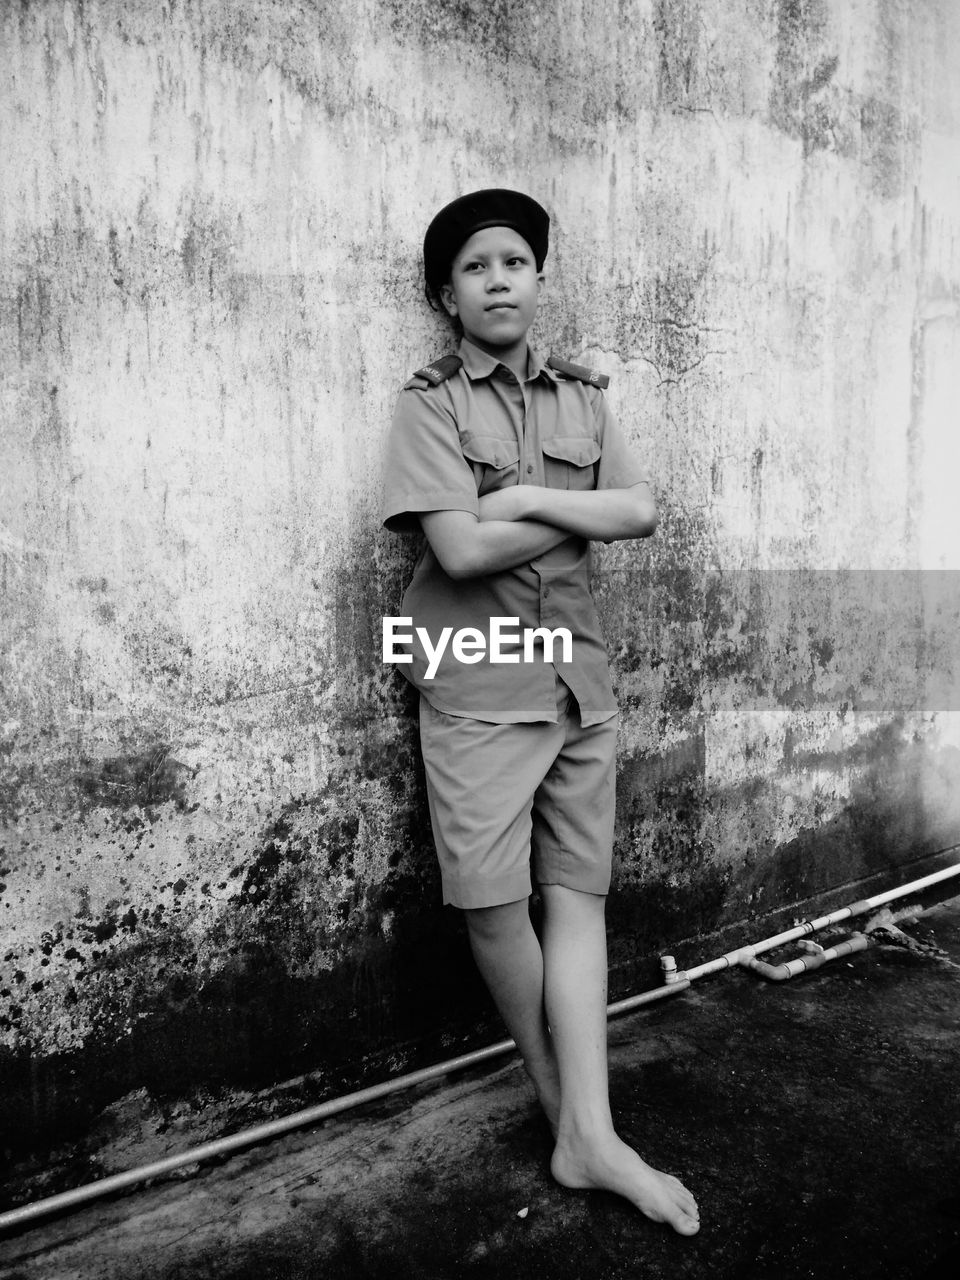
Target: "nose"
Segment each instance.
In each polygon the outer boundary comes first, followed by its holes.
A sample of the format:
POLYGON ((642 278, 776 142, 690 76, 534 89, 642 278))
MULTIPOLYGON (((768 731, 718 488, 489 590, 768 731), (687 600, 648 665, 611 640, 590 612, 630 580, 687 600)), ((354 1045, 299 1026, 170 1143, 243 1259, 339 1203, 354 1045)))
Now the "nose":
POLYGON ((494 263, 490 265, 487 274, 487 287, 488 291, 500 291, 509 287, 509 285, 503 265, 498 263, 494 263))

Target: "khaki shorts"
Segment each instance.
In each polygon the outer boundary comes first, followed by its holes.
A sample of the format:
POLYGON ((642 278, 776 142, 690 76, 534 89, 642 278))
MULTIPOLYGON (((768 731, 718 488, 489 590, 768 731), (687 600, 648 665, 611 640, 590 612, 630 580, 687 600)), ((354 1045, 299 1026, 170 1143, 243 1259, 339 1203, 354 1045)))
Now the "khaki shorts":
POLYGON ((557 884, 599 895, 607 894, 610 880, 615 800, 615 758, 618 717, 583 729, 577 703, 563 685, 556 723, 497 724, 443 714, 421 697, 420 730, 431 818, 441 871, 444 902, 467 909, 499 905, 528 897, 533 884, 557 884))

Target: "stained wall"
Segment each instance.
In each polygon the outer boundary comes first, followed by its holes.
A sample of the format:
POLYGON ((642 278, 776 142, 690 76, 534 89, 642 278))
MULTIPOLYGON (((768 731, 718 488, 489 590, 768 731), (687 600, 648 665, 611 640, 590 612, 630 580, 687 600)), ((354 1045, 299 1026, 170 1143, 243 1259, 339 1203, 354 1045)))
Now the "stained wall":
POLYGON ((36 1146, 138 1088, 166 1097, 267 1085, 315 1069, 331 1087, 431 1058, 494 1027, 469 963, 459 921, 440 907, 407 689, 380 657, 380 617, 395 613, 416 548, 379 530, 380 448, 398 385, 451 340, 419 292, 418 242, 431 212, 464 189, 498 184, 530 190, 554 215, 548 286, 536 342, 611 374, 610 402, 651 470, 663 517, 654 541, 602 549, 594 577, 623 711, 611 945, 617 983, 629 984, 654 949, 875 872, 892 871, 959 837, 954 650, 960 330, 960 13, 949 0, 721 0, 257 3, 34 2, 4 4, 0 21, 0 636, 0 872, 2 1093, 9 1142, 36 1146))

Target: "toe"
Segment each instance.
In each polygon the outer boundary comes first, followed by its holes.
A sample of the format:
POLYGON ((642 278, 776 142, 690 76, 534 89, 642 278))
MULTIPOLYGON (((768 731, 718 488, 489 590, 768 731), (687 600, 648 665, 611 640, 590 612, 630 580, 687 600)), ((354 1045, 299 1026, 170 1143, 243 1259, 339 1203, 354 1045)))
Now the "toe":
POLYGON ((670 1185, 671 1195, 675 1202, 683 1212, 696 1219, 699 1217, 697 1202, 692 1194, 679 1179, 671 1175, 665 1175, 665 1179, 670 1185))

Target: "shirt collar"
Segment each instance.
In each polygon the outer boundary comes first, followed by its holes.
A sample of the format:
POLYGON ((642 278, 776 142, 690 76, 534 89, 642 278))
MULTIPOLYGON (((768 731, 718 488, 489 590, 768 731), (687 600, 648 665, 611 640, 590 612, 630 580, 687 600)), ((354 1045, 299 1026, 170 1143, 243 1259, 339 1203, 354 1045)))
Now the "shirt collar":
MULTIPOLYGON (((484 351, 464 337, 460 342, 458 352, 463 364, 464 371, 472 381, 488 378, 501 366, 501 362, 495 357, 484 351)), ((557 374, 548 367, 534 348, 528 347, 528 380, 533 381, 542 374, 557 382, 557 374)))

